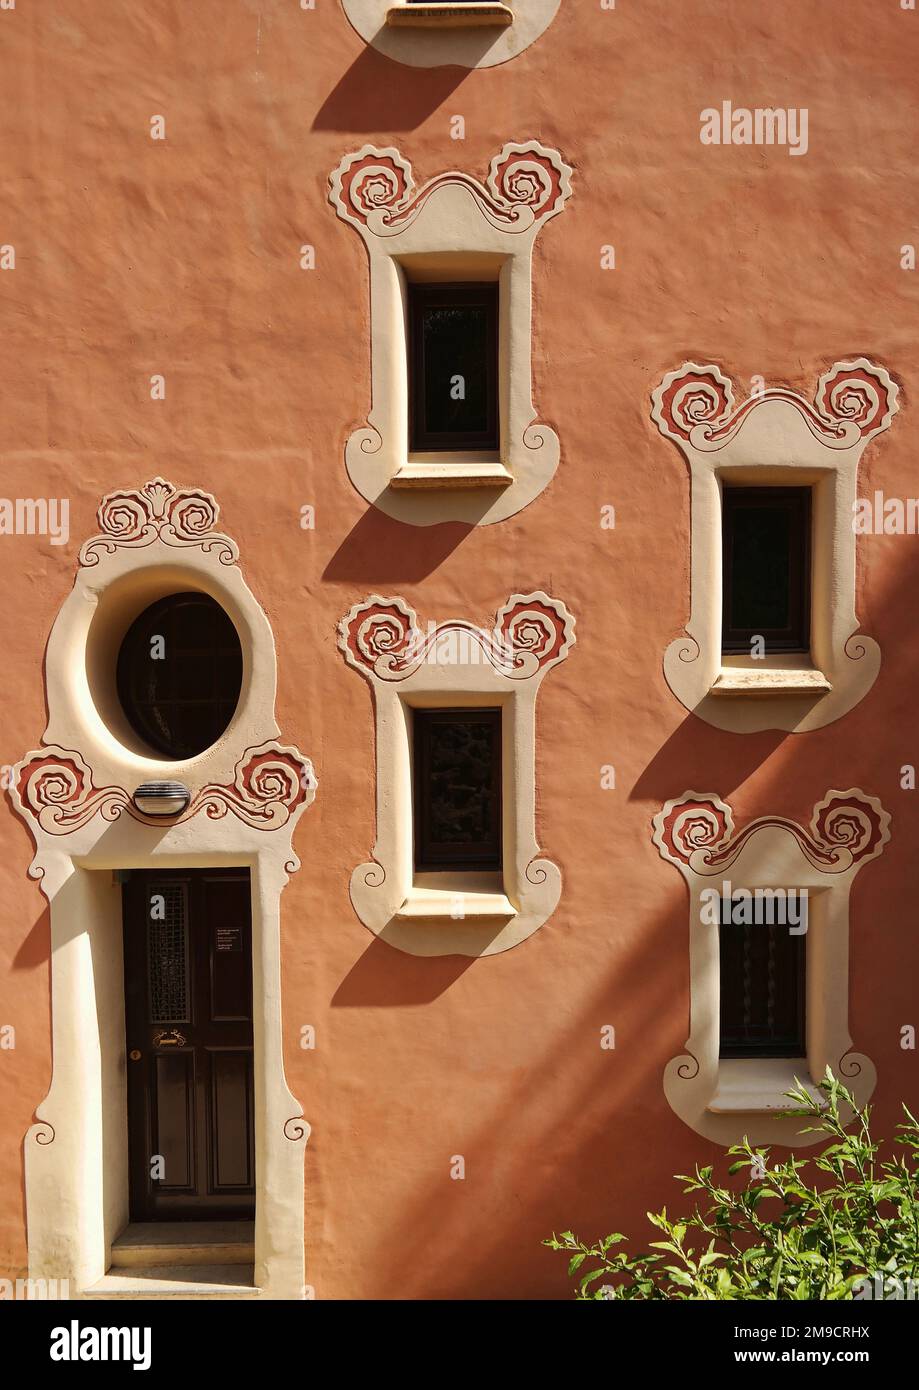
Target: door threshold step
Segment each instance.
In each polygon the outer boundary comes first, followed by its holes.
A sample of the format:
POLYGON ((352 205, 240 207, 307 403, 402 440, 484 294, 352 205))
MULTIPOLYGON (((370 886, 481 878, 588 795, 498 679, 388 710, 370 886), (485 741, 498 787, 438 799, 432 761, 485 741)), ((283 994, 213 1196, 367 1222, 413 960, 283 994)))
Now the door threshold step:
POLYGON ((168 1222, 130 1223, 111 1245, 111 1270, 156 1267, 254 1265, 254 1221, 205 1222, 168 1222))
POLYGON ((82 1297, 88 1299, 256 1299, 261 1292, 253 1283, 254 1269, 234 1264, 227 1265, 167 1266, 111 1270, 95 1284, 83 1290, 82 1297))

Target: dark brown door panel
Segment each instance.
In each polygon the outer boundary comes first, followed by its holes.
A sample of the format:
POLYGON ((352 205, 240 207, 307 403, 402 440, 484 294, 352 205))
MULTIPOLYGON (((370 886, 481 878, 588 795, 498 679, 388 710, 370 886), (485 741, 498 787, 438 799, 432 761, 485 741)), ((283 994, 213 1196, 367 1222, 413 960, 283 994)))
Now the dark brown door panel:
POLYGON ((124 888, 124 943, 131 1199, 132 1220, 250 1219, 254 1214, 254 1154, 251 905, 248 870, 200 870, 181 873, 133 872, 124 888))

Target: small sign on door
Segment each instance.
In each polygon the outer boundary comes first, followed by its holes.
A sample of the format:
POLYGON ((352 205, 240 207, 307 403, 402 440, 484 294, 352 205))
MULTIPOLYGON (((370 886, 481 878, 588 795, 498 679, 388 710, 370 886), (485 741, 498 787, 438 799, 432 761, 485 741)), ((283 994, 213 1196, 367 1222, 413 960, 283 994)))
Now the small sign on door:
POLYGON ((221 952, 237 952, 242 950, 242 929, 237 926, 216 926, 216 951, 221 952))

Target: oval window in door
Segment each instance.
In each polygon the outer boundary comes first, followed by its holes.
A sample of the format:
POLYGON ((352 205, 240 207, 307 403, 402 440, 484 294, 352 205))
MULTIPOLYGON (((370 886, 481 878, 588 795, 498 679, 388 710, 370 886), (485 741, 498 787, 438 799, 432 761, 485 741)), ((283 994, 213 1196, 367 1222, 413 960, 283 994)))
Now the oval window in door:
POLYGON ((132 729, 157 753, 176 761, 194 757, 213 745, 228 727, 238 704, 242 681, 242 649, 235 626, 223 608, 210 596, 197 591, 170 595, 149 606, 135 619, 122 642, 117 661, 117 687, 119 700, 132 729))

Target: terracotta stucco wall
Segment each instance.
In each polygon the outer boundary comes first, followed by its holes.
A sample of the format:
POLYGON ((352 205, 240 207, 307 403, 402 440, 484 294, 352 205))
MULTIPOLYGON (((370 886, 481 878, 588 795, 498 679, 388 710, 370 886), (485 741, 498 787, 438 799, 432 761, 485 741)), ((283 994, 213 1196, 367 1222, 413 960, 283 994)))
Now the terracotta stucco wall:
MULTIPOLYGON (((661 1072, 689 1032, 686 887, 650 844, 650 815, 689 786, 729 798, 739 821, 772 811, 804 821, 827 788, 862 787, 893 812, 893 841, 857 882, 852 905, 851 1027, 856 1046, 877 1062, 879 1126, 891 1127, 899 1099, 917 1099, 916 1054, 900 1050, 900 1026, 917 1022, 918 798, 899 788, 900 766, 919 760, 912 716, 919 665, 915 620, 919 537, 867 537, 858 544, 858 603, 862 627, 882 644, 882 673, 868 697, 841 721, 807 736, 722 734, 686 713, 663 682, 661 656, 688 616, 688 477, 681 455, 650 423, 649 391, 683 359, 720 363, 745 392, 754 373, 810 395, 832 361, 862 354, 886 365, 902 387, 901 415, 864 456, 861 490, 917 496, 914 378, 919 366, 919 276, 899 269, 899 246, 919 238, 915 160, 919 18, 890 0, 642 0, 604 13, 593 0, 566 0, 548 33, 513 63, 485 71, 405 69, 364 48, 335 0, 304 13, 293 0, 160 0, 134 7, 111 0, 24 0, 0 17, 0 242, 16 246, 16 271, 2 273, 1 494, 71 498, 71 542, 0 537, 3 764, 38 744, 44 725, 43 648, 103 492, 159 475, 212 490, 279 646, 279 726, 314 762, 322 785, 296 836, 303 866, 282 899, 287 1077, 314 1129, 306 1160, 307 1277, 321 1297, 563 1296, 565 1265, 538 1245, 553 1228, 646 1234, 643 1212, 675 1197, 670 1175, 718 1153, 678 1121, 663 1098, 661 1072), (451 166, 481 175, 505 141, 533 137, 559 149, 576 171, 570 207, 541 233, 535 253, 535 403, 562 439, 562 465, 543 497, 506 523, 482 529, 404 527, 367 508, 346 480, 342 448, 369 408, 368 289, 365 248, 327 203, 327 175, 345 153, 367 142, 399 145, 421 179, 451 166), (369 591, 402 595, 426 618, 489 620, 511 591, 557 594, 578 618, 578 647, 545 682, 538 704, 538 837, 563 872, 563 899, 553 919, 520 948, 486 960, 409 958, 371 937, 350 909, 348 877, 373 844, 373 718, 368 688, 335 651, 336 620, 369 591), (698 112, 721 102, 809 107, 809 152, 701 146, 698 112), (616 1052, 599 1049, 601 1024, 616 1025, 616 1052), (316 246, 316 271, 298 268, 301 243, 316 246), (316 1051, 298 1049, 302 1024, 317 1028, 316 1051), (616 245, 617 270, 600 271, 602 244, 616 245), (149 399, 153 372, 166 375, 166 401, 149 399), (616 765, 617 790, 600 789, 602 763, 616 765), (148 138, 152 115, 166 116, 166 141, 148 138), (450 1181, 452 1154, 466 1157, 466 1181, 450 1181), (451 115, 465 116, 466 141, 449 139, 451 115), (316 531, 299 529, 302 505, 316 507, 316 531), (616 531, 599 526, 604 503, 616 505, 616 531)), ((50 1079, 47 911, 28 875, 30 839, 8 809, 0 820, 2 892, 0 1022, 17 1026, 16 1051, 0 1051, 0 1273, 26 1263, 20 1142, 50 1079)))

